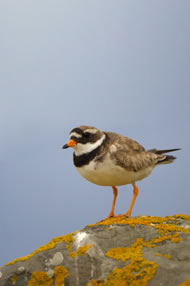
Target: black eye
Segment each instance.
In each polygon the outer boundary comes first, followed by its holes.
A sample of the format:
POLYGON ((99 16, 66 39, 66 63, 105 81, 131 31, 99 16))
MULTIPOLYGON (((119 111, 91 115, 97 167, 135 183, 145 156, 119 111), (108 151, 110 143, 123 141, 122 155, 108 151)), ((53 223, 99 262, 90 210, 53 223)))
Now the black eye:
POLYGON ((90 134, 91 133, 88 132, 84 133, 84 137, 87 138, 91 137, 90 136, 90 134))

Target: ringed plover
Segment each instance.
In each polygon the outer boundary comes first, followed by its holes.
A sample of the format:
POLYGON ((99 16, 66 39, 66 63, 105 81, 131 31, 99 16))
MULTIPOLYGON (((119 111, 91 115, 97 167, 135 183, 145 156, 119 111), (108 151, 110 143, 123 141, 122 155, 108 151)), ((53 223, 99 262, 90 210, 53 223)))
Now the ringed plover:
POLYGON ((92 183, 103 186, 111 186, 113 190, 113 201, 111 210, 107 218, 115 217, 114 209, 118 192, 117 186, 132 184, 133 186, 133 197, 129 209, 124 215, 130 216, 138 193, 138 188, 135 181, 139 181, 150 175, 153 169, 158 165, 171 163, 177 158, 170 155, 164 155, 167 153, 179 150, 181 149, 156 150, 158 149, 145 150, 145 148, 135 141, 127 137, 111 132, 105 132, 90 126, 80 126, 73 129, 70 133, 70 140, 63 146, 63 150, 69 147, 72 147, 74 151, 73 156, 74 165, 81 176, 92 183))

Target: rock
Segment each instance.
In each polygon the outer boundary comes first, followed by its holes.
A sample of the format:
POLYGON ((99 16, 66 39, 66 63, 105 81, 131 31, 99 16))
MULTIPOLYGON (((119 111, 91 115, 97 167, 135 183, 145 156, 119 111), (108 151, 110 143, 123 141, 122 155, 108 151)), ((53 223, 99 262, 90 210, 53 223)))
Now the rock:
POLYGON ((165 286, 190 285, 190 216, 184 215, 176 215, 163 218, 159 217, 151 217, 143 216, 131 218, 127 218, 123 217, 110 219, 88 226, 81 230, 76 232, 55 238, 48 243, 27 256, 15 260, 0 268, 0 286, 59 286, 63 285, 68 286, 122 286, 126 285, 135 286, 141 285, 160 286, 165 286))

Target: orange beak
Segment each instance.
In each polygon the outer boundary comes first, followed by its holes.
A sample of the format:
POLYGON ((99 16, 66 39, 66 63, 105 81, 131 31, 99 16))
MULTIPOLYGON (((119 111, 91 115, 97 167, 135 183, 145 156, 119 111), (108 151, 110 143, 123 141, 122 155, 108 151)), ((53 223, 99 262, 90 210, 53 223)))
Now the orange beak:
POLYGON ((71 147, 72 147, 77 144, 77 142, 71 139, 71 140, 66 143, 62 148, 65 149, 71 147))

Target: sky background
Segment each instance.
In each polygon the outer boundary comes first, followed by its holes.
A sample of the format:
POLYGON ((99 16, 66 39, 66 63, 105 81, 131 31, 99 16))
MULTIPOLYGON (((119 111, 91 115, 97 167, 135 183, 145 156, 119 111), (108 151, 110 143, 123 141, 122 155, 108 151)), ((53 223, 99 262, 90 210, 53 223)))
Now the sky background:
MULTIPOLYGON (((0 265, 30 253, 56 236, 60 236, 82 228, 86 225, 94 223, 106 217, 110 211, 112 200, 112 188, 93 185, 79 176, 72 163, 72 149, 62 150, 62 146, 68 141, 70 130, 79 125, 92 125, 102 130, 120 133, 136 140, 146 148, 183 148, 174 154, 179 158, 173 164, 158 166, 149 177, 138 183, 139 194, 133 210, 133 216, 143 215, 164 216, 179 213, 190 214, 189 168, 190 80, 190 1, 165 0, 143 0, 139 1, 131 0, 86 0, 67 1, 63 0, 49 1, 19 0, 15 1, 5 0, 0 5, 0 173, 0 265)), ((119 194, 116 207, 116 214, 127 212, 132 197, 132 185, 119 187, 119 194)))

